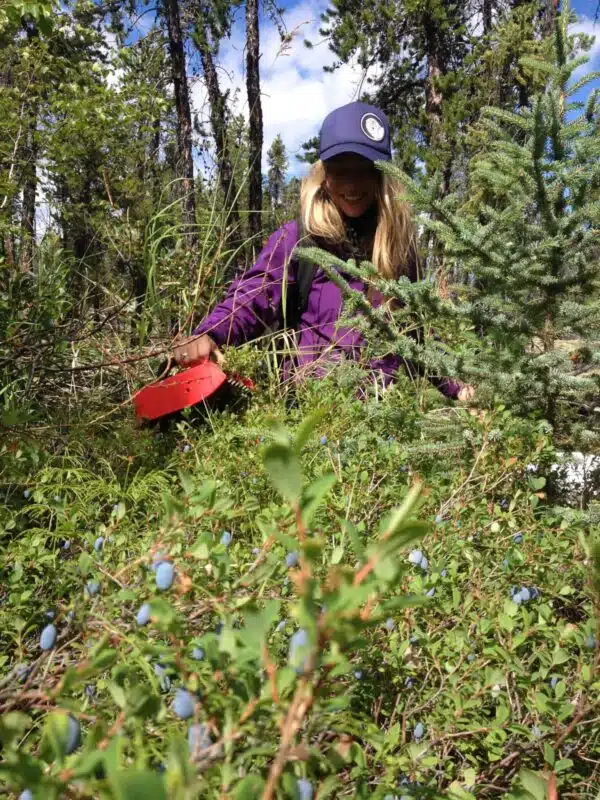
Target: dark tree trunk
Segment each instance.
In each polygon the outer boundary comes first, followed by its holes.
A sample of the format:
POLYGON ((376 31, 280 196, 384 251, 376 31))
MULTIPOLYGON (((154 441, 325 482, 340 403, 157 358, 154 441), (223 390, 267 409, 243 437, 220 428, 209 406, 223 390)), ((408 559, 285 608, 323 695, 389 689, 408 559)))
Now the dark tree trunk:
POLYGON ((177 132, 179 155, 178 174, 182 181, 183 219, 185 226, 185 238, 190 248, 195 249, 198 243, 196 219, 192 148, 192 127, 186 71, 185 56, 181 28, 178 0, 164 0, 166 12, 170 55, 177 116, 177 132))
POLYGON ((227 241, 229 246, 236 249, 240 246, 241 240, 240 219, 237 206, 237 195, 232 162, 227 137, 225 97, 221 91, 211 49, 208 43, 207 33, 203 26, 202 20, 199 20, 195 40, 198 47, 209 98, 211 126, 215 143, 218 164, 219 180, 224 199, 225 211, 225 223, 227 230, 227 241))
POLYGON ((482 7, 482 14, 483 34, 486 35, 489 33, 492 27, 492 6, 493 0, 483 0, 482 7))
POLYGON ((155 211, 158 206, 160 191, 159 153, 160 149, 160 144, 161 122, 160 115, 153 120, 153 132, 151 141, 149 157, 150 163, 150 170, 152 185, 152 192, 153 208, 155 211))
POLYGON ((432 15, 426 12, 423 19, 423 25, 426 43, 427 70, 425 92, 425 106, 427 115, 429 119, 429 126, 428 138, 431 145, 435 147, 440 136, 443 97, 437 83, 441 75, 445 72, 442 52, 441 33, 437 22, 432 15))
MULTIPOLYGON (((12 226, 14 217, 14 197, 11 195, 9 186, 10 182, 11 168, 13 168, 16 156, 16 152, 14 157, 5 161, 0 161, 0 173, 6 183, 5 194, 1 197, 0 206, 0 223, 2 234, 2 251, 7 267, 11 268, 15 266, 14 235, 12 230, 12 226)), ((0 90, 10 90, 12 87, 12 75, 10 65, 6 65, 4 71, 0 71, 0 90)), ((3 44, 0 39, 0 46, 3 44)))
POLYGON ((541 13, 541 31, 543 36, 549 36, 553 34, 556 19, 559 9, 559 0, 545 0, 545 7, 541 13))
POLYGON ((247 51, 246 68, 246 80, 249 111, 249 152, 248 156, 249 178, 248 192, 249 204, 249 232, 253 239, 258 239, 261 230, 262 194, 262 165, 263 125, 259 70, 259 37, 258 0, 246 0, 246 47, 247 51))
POLYGON ((24 163, 23 168, 23 196, 21 222, 21 244, 19 256, 19 266, 22 271, 27 271, 32 267, 35 238, 35 223, 37 176, 36 172, 38 147, 37 140, 37 116, 34 110, 28 124, 23 152, 24 163))

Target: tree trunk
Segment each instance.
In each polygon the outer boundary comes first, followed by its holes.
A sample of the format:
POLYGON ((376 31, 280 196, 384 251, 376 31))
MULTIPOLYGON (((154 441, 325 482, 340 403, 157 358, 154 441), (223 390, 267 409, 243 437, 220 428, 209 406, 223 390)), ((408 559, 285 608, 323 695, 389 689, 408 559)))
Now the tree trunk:
POLYGON ((225 114, 226 107, 225 98, 221 91, 211 50, 203 23, 200 18, 196 32, 195 41, 199 51, 209 99, 211 126, 215 142, 220 183, 224 199, 225 211, 225 226, 227 230, 227 243, 231 248, 236 249, 241 245, 240 219, 237 206, 237 195, 232 163, 228 145, 225 114))
POLYGON ((541 31, 543 36, 550 36, 553 34, 557 15, 559 10, 559 0, 545 0, 545 7, 541 12, 541 31))
POLYGON ((178 175, 182 180, 183 219, 185 227, 185 239, 190 249, 195 249, 199 243, 196 224, 196 216, 192 148, 192 128, 185 59, 178 0, 164 0, 167 22, 169 45, 177 118, 177 135, 179 155, 178 164, 178 175))
POLYGON ((23 152, 24 163, 23 168, 23 196, 21 222, 21 243, 19 257, 19 267, 21 271, 28 271, 32 268, 35 238, 35 222, 37 179, 36 173, 38 148, 37 137, 37 114, 34 108, 28 124, 23 152))
POLYGON ((431 14, 425 13, 423 20, 423 26, 425 35, 426 45, 427 70, 425 92, 425 103, 426 113, 429 119, 429 144, 433 147, 438 148, 440 143, 442 107, 443 97, 437 85, 438 78, 444 73, 443 64, 443 59, 441 51, 440 32, 438 24, 431 14))
POLYGON ((493 0, 483 0, 482 7, 482 16, 483 32, 484 36, 488 34, 492 27, 492 4, 493 0))
POLYGON ((259 37, 258 0, 246 0, 246 47, 247 51, 246 68, 246 80, 249 111, 249 151, 248 156, 249 178, 248 192, 249 204, 249 231, 254 241, 258 239, 261 230, 262 194, 262 165, 263 125, 259 70, 259 37))

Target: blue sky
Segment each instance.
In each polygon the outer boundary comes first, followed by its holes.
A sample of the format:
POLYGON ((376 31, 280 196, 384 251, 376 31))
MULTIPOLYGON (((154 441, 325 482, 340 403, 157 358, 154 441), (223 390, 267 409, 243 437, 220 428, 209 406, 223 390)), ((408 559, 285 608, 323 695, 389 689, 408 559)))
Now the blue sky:
MULTIPOLYGON (((319 35, 320 16, 329 4, 328 0, 280 0, 279 6, 283 8, 286 27, 293 37, 289 47, 282 51, 277 32, 270 20, 263 14, 260 25, 262 102, 264 130, 264 155, 279 132, 282 136, 289 156, 289 174, 301 175, 308 169, 294 158, 304 141, 317 134, 324 116, 332 109, 356 98, 364 76, 356 64, 344 65, 333 73, 323 72, 323 67, 332 63, 334 56, 319 35), (314 43, 313 50, 304 46, 305 37, 314 43)), ((237 110, 247 116, 244 62, 244 6, 238 10, 231 38, 223 43, 218 57, 220 81, 223 89, 229 89, 237 110)), ((600 25, 592 22, 597 0, 572 0, 571 5, 579 18, 573 29, 598 36, 590 54, 590 64, 578 71, 576 78, 593 69, 600 70, 600 25)), ((203 121, 208 122, 208 103, 202 79, 190 77, 192 106, 203 121)), ((142 35, 153 25, 154 13, 146 13, 139 22, 132 38, 142 35)), ((594 86, 600 87, 599 79, 576 95, 578 100, 584 100, 594 86)), ((188 55, 188 74, 192 75, 197 57, 192 48, 188 55)), ((199 169, 210 170, 210 164, 198 165, 199 169)))
MULTIPOLYGON (((356 64, 345 65, 332 74, 323 72, 323 66, 332 64, 334 56, 319 35, 320 15, 328 6, 327 0, 309 1, 284 0, 279 4, 284 8, 287 30, 294 33, 291 45, 286 52, 282 52, 277 34, 268 18, 261 19, 261 74, 264 127, 265 153, 277 133, 281 133, 289 155, 290 174, 302 175, 307 168, 294 158, 302 143, 318 133, 322 119, 332 109, 356 98, 364 75, 356 64), (304 37, 309 39, 316 45, 310 50, 303 45, 304 37)), ((223 45, 220 56, 223 84, 234 91, 239 90, 238 110, 246 113, 244 74, 244 18, 242 8, 231 39, 223 45)), ((579 18, 573 29, 598 36, 590 54, 590 63, 578 72, 577 77, 592 69, 600 70, 600 24, 594 25, 595 0, 574 0, 571 5, 579 18)), ((192 95, 195 108, 206 110, 206 97, 201 81, 194 85, 192 95)), ((600 86, 597 80, 577 95, 577 100, 584 100, 593 86, 600 86)))

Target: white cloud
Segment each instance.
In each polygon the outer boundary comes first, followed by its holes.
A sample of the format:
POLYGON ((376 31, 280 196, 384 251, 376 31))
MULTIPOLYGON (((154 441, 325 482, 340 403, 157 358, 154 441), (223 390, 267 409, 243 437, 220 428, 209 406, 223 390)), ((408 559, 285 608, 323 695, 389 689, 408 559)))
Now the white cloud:
POLYGON ((584 16, 580 16, 577 21, 569 26, 569 31, 571 34, 582 33, 595 38, 591 48, 585 54, 589 59, 587 63, 577 68, 573 74, 572 80, 577 80, 584 76, 587 72, 600 69, 600 27, 591 19, 584 16))
MULTIPOLYGON (((276 135, 281 133, 288 154, 290 174, 302 174, 307 168, 295 159, 302 143, 318 134, 322 120, 332 109, 356 99, 363 74, 358 65, 344 65, 332 73, 324 72, 323 67, 334 63, 335 57, 319 34, 320 14, 327 6, 327 2, 310 5, 303 2, 286 10, 285 15, 287 30, 294 33, 291 43, 283 52, 277 31, 269 20, 261 20, 260 64, 264 137, 263 171, 266 171, 266 153, 276 135), (314 47, 309 49, 303 43, 304 37, 313 42, 314 47)), ((238 88, 236 111, 248 116, 245 76, 244 32, 243 21, 235 26, 231 39, 223 43, 218 57, 220 85, 223 90, 230 89, 232 96, 238 88)), ((191 95, 193 107, 205 117, 206 92, 202 81, 193 84, 191 95)))

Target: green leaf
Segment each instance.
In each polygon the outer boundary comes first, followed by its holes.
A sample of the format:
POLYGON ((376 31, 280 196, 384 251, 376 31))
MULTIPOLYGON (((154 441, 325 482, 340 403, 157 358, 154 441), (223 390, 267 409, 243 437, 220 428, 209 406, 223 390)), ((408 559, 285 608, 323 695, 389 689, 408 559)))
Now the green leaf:
POLYGON ((234 796, 236 800, 255 800, 262 795, 262 793, 264 786, 264 781, 259 775, 251 775, 244 778, 236 787, 234 796))
POLYGON ((163 776, 156 773, 148 771, 141 772, 139 771, 130 770, 126 771, 120 771, 112 775, 110 783, 116 795, 119 800, 154 800, 167 800, 167 796, 163 776))
POLYGON ((309 524, 316 510, 337 480, 337 478, 334 473, 329 473, 313 481, 304 491, 302 501, 302 517, 306 525, 309 524))
POLYGON ((317 410, 301 423, 296 432, 294 443, 294 449, 297 455, 299 456, 302 449, 307 442, 316 427, 321 421, 327 412, 326 408, 317 409, 317 410))
POLYGON ((547 792, 547 782, 537 773, 523 767, 519 773, 519 778, 524 788, 537 800, 546 800, 547 792))
POLYGON ((302 473, 298 458, 290 447, 279 444, 271 444, 265 449, 264 460, 265 468, 274 486, 289 503, 295 504, 299 501, 302 489, 302 473))
POLYGON ((31 719, 27 714, 16 711, 4 714, 0 719, 0 741, 8 748, 12 741, 21 737, 31 724, 31 719))

